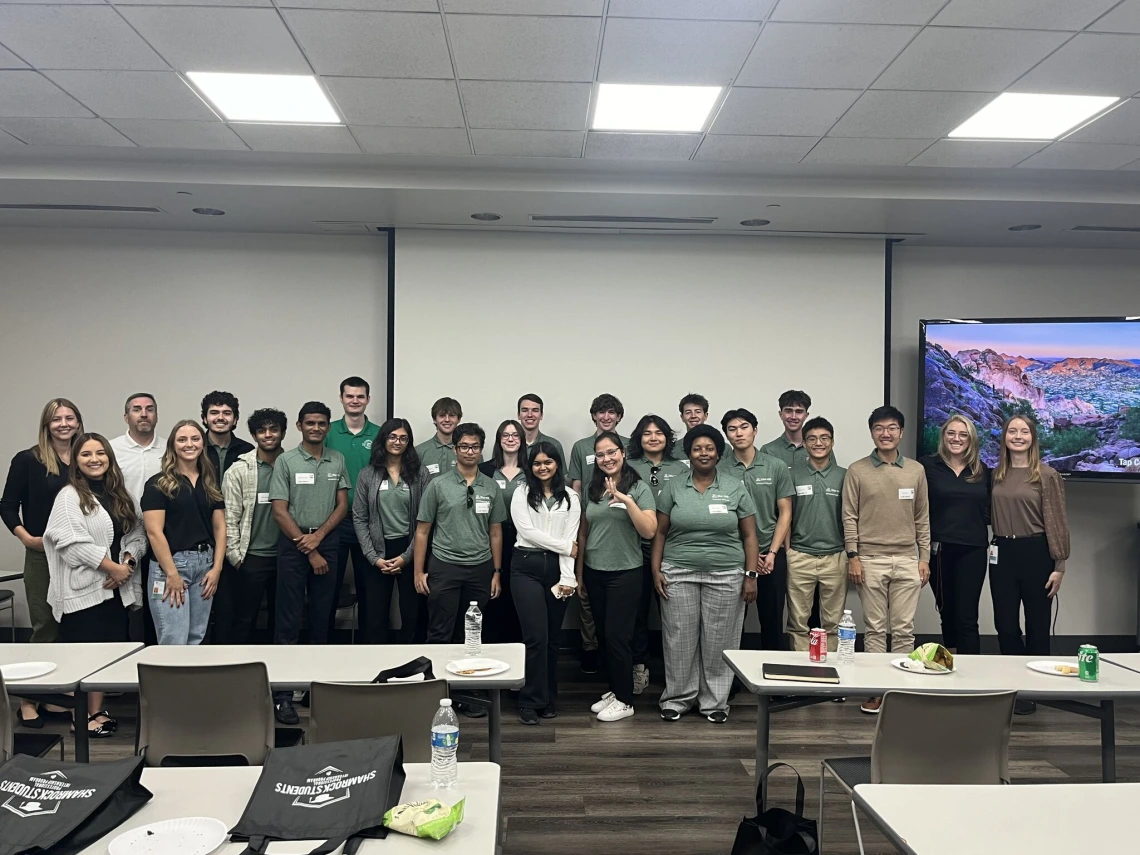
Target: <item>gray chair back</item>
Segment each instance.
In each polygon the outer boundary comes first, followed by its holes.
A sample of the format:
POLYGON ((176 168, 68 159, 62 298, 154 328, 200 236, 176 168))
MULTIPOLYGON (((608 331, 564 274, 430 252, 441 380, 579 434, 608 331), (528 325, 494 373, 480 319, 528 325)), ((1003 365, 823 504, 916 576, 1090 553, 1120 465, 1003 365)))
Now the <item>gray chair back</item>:
POLYGON ((430 734, 431 723, 442 699, 448 696, 447 681, 440 679, 419 682, 367 684, 326 683, 316 682, 311 685, 309 742, 314 743, 332 742, 395 735, 403 736, 403 758, 405 762, 431 762, 430 734))
POLYGON ((0 764, 7 762, 14 755, 13 744, 13 719, 10 702, 2 673, 0 671, 0 764))

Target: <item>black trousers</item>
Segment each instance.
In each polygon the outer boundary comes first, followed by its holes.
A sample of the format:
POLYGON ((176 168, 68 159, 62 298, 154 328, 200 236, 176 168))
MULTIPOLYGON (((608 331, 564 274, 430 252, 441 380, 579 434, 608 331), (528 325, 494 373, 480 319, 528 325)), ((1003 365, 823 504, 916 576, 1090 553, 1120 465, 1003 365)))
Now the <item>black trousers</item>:
MULTIPOLYGON (((369 574, 362 572, 367 563, 355 532, 350 513, 338 526, 335 532, 329 536, 338 541, 337 561, 335 569, 336 577, 336 600, 338 601, 346 574, 348 563, 351 556, 354 575, 355 593, 358 605, 358 625, 363 628, 369 625, 368 604, 366 590, 369 574)), ((332 639, 335 626, 336 610, 336 601, 329 616, 328 638, 332 639)))
POLYGON ((987 547, 942 543, 931 559, 931 573, 930 582, 940 615, 943 644, 963 654, 980 654, 979 617, 979 602, 987 568, 987 547))
POLYGON ((1026 538, 995 538, 994 542, 998 547, 998 563, 992 566, 990 572, 990 589, 993 602, 994 619, 1001 655, 1031 655, 1048 656, 1050 652, 1050 636, 1049 629, 1052 601, 1047 595, 1045 585, 1056 564, 1050 555, 1046 536, 1040 535, 1026 538), (1023 641, 1019 614, 1023 608, 1025 616, 1025 632, 1023 641))
MULTIPOLYGON (((417 627, 427 622, 420 619, 421 610, 426 613, 426 599, 415 590, 413 566, 409 563, 399 574, 384 574, 375 566, 362 566, 360 571, 353 569, 358 579, 366 575, 368 581, 358 583, 358 591, 363 590, 368 599, 368 623, 361 625, 364 644, 415 644, 417 627), (401 627, 397 630, 391 628, 391 611, 393 594, 397 590, 401 627)), ((395 559, 407 549, 410 537, 385 539, 385 556, 389 559, 395 559)))
POLYGON ((521 626, 522 639, 525 646, 525 683, 519 695, 518 707, 540 710, 557 702, 558 640, 568 601, 554 596, 551 588, 560 581, 559 556, 549 551, 528 549, 515 551, 512 567, 513 582, 511 591, 521 626))
MULTIPOLYGON (((294 645, 299 643, 302 613, 306 616, 309 644, 326 644, 328 639, 329 614, 336 604, 335 572, 338 546, 336 535, 326 537, 317 549, 329 566, 329 571, 319 576, 313 572, 308 556, 300 552, 292 541, 282 534, 278 542, 274 644, 294 645), (308 602, 306 611, 306 594, 308 602)), ((291 697, 291 691, 274 692, 275 703, 291 697)))
POLYGON ((270 640, 274 637, 278 557, 274 556, 258 556, 247 553, 239 568, 223 570, 222 579, 229 575, 231 602, 226 605, 231 611, 226 621, 218 623, 218 643, 231 644, 248 644, 252 643, 262 602, 267 600, 267 632, 270 640), (226 627, 226 635, 221 635, 222 627, 226 627))
POLYGON ((787 554, 784 548, 780 547, 776 554, 773 573, 757 578, 757 596, 756 605, 760 627, 760 650, 786 650, 785 617, 785 608, 787 592, 787 554))
POLYGON ((600 571, 586 566, 584 570, 584 580, 592 606, 600 646, 605 652, 608 673, 609 687, 618 700, 628 705, 633 705, 633 669, 632 640, 642 585, 642 567, 618 571, 600 571))
POLYGON ((641 568, 642 584, 635 621, 632 643, 632 657, 634 665, 648 665, 650 660, 649 617, 652 602, 656 597, 656 591, 654 586, 650 560, 651 543, 643 540, 642 545, 643 562, 641 568))
POLYGON ((461 565, 445 562, 432 555, 428 558, 428 621, 426 642, 430 644, 447 644, 462 638, 463 631, 459 621, 460 614, 465 613, 471 601, 475 601, 485 617, 491 591, 491 580, 494 569, 490 560, 478 565, 461 565))
POLYGON ((114 589, 111 597, 94 606, 74 612, 64 614, 60 621, 60 641, 68 643, 97 642, 123 642, 129 640, 129 631, 128 608, 123 604, 120 589, 114 589))
POLYGON ((499 598, 489 602, 484 622, 484 640, 490 643, 518 643, 522 641, 522 633, 519 616, 512 595, 511 587, 513 583, 511 575, 516 530, 509 522, 504 522, 502 526, 503 546, 501 575, 500 579, 501 591, 499 598))
POLYGON ((241 585, 238 577, 239 573, 228 560, 224 558, 222 570, 210 615, 211 626, 207 636, 207 642, 214 644, 237 644, 242 642, 238 640, 235 626, 240 609, 241 585))

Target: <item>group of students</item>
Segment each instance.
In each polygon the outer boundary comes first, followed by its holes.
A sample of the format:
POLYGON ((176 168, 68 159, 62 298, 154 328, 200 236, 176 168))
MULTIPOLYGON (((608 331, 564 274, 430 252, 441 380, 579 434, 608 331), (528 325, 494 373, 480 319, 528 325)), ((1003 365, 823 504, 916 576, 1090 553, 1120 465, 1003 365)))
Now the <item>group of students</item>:
MULTIPOLYGON (((55 398, 44 407, 37 444, 14 457, 0 504, 0 517, 25 546, 25 583, 35 642, 127 640, 128 610, 143 605, 157 643, 249 643, 264 599, 273 643, 298 644, 304 616, 309 644, 328 642, 348 563, 352 561, 363 641, 374 643, 448 643, 460 638, 463 611, 472 600, 486 613, 485 640, 525 642, 527 676, 517 704, 524 725, 556 716, 558 641, 568 601, 578 598, 584 672, 595 671, 598 649, 604 652, 609 690, 591 708, 601 722, 631 717, 634 698, 649 686, 649 613, 654 597, 659 604, 665 672, 659 715, 669 722, 694 709, 716 724, 727 720, 733 678, 720 653, 741 645, 746 608, 756 603, 764 649, 807 649, 809 626, 826 628, 832 650, 851 581, 863 605, 866 651, 911 651, 920 587, 933 583, 947 645, 963 653, 978 653, 978 602, 988 566, 1001 653, 1048 654, 1050 603, 1060 586, 1069 549, 1063 487, 1058 473, 1042 463, 1033 420, 1016 415, 1003 426, 1001 462, 992 474, 980 460, 976 429, 958 414, 943 425, 938 452, 915 462, 899 452, 906 418, 890 405, 875 409, 868 421, 874 451, 845 470, 835 462, 833 425, 810 415, 810 396, 789 390, 777 402, 784 433, 758 448, 756 416, 747 409, 728 410, 714 429, 705 397, 688 394, 679 403, 683 437, 658 414, 643 415, 628 438, 616 432, 625 410, 616 396, 600 394, 589 407, 596 432, 573 443, 568 460, 559 441, 542 433, 543 400, 533 393, 518 399, 518 417, 499 424, 484 462, 487 435, 451 397, 432 406, 433 437, 417 445, 407 419, 368 420, 368 382, 353 376, 340 383, 341 420, 320 402, 305 403, 296 418, 301 444, 284 451, 288 417, 278 409, 259 409, 246 422, 255 446, 234 436, 239 400, 225 391, 203 398, 201 420, 180 421, 166 441, 157 435, 157 402, 151 393, 136 393, 125 401, 126 434, 111 440, 85 430, 76 404, 55 398), (399 630, 389 626, 393 596, 398 598, 399 630)), ((87 723, 92 736, 110 736, 117 725, 92 692, 87 723)), ((291 692, 274 696, 278 721, 296 724, 291 692)), ((24 701, 19 717, 26 726, 42 726, 42 710, 24 701)), ((869 698, 860 709, 877 714, 881 699, 869 698)))

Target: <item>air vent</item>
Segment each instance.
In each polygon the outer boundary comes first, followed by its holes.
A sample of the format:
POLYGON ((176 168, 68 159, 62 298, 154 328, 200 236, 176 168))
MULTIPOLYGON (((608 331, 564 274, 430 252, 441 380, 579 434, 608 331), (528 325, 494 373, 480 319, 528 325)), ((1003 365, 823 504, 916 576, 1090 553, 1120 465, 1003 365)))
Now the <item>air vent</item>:
POLYGON ((154 207, 99 205, 67 204, 47 204, 43 203, 21 204, 8 204, 0 203, 0 209, 9 210, 54 211, 107 212, 142 213, 162 213, 161 209, 154 207))
POLYGON ((1121 233, 1140 233, 1140 227, 1125 227, 1099 226, 1079 225, 1071 228, 1070 231, 1098 232, 1121 233))
POLYGON ((533 222, 577 223, 618 224, 673 225, 710 225, 716 222, 717 217, 669 217, 635 216, 579 215, 530 215, 529 219, 533 222))

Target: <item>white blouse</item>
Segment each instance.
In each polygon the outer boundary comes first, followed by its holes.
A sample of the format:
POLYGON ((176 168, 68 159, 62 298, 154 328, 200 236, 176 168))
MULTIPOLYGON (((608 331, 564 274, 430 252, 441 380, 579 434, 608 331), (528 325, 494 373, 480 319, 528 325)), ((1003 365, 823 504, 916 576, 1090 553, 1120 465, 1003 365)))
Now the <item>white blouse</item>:
POLYGON ((532 508, 527 501, 529 487, 522 485, 515 490, 511 504, 511 517, 517 533, 515 546, 525 548, 546 550, 559 555, 560 585, 576 588, 575 560, 570 556, 577 538, 581 514, 580 500, 576 492, 567 488, 569 503, 561 502, 549 509, 544 501, 540 501, 537 509, 532 508))

